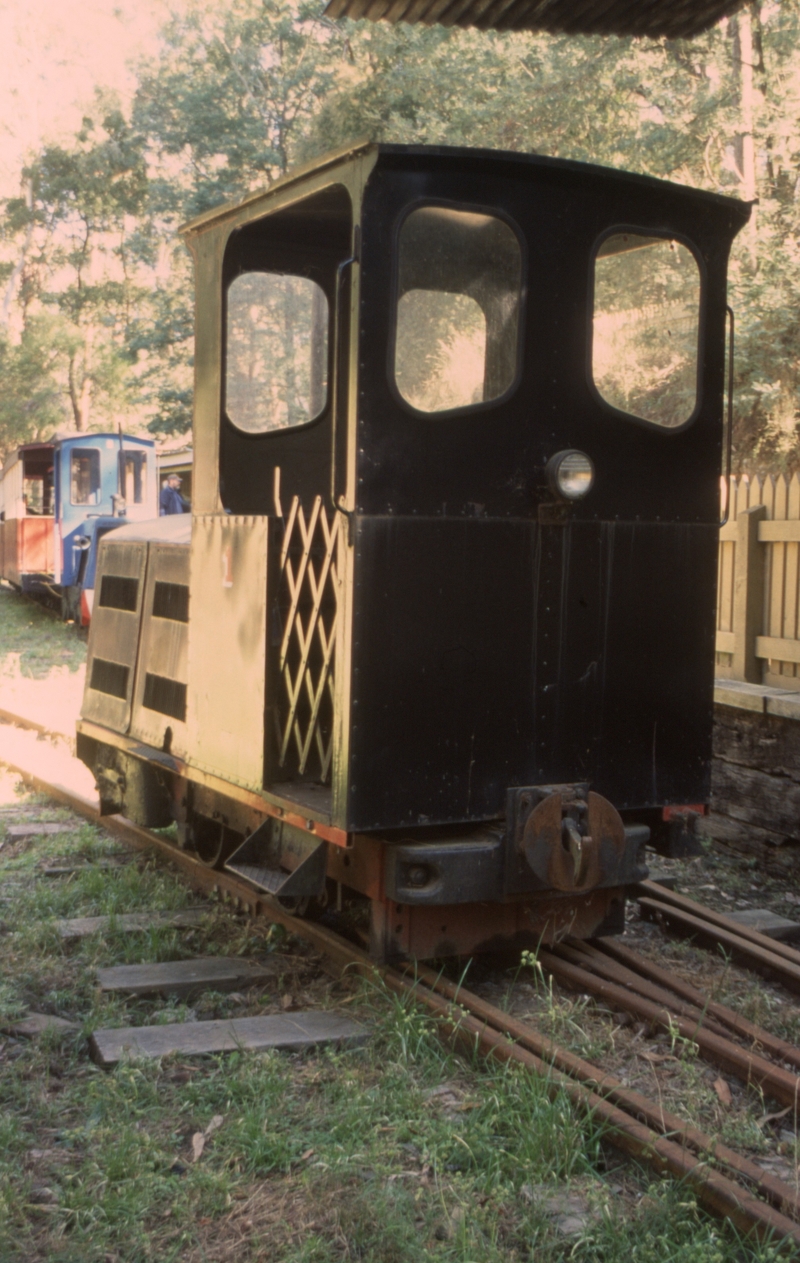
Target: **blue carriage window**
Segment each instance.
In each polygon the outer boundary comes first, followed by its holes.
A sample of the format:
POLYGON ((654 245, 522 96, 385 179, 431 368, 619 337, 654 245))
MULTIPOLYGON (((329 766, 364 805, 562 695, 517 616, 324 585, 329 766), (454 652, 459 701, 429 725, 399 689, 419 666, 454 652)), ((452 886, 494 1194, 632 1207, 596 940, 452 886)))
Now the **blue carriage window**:
POLYGON ((519 240, 510 225, 496 216, 439 206, 424 206, 412 212, 403 223, 399 238, 398 285, 394 363, 395 383, 402 398, 414 408, 424 413, 439 413, 487 403, 506 394, 517 376, 521 294, 522 254, 519 240))
POLYGON ((97 505, 101 497, 100 454, 96 448, 74 448, 70 455, 70 500, 73 505, 97 505))

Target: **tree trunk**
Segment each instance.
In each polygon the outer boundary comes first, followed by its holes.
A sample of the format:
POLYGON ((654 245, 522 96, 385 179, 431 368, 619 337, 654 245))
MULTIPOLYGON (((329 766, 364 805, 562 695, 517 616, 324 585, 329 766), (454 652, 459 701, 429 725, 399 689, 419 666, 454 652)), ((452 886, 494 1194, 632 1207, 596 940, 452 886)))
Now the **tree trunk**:
POLYGON ((81 370, 78 366, 78 351, 73 352, 70 357, 68 375, 68 387, 75 428, 79 433, 88 430, 91 408, 92 385, 91 368, 91 354, 94 332, 89 327, 85 332, 81 370))

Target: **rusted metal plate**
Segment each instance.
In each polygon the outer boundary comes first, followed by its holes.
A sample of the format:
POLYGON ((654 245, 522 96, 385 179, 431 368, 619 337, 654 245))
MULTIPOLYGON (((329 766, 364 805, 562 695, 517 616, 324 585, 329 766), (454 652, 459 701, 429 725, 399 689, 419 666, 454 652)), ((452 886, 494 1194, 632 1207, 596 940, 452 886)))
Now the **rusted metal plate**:
POLYGON ((96 978, 101 992, 121 992, 136 996, 161 995, 188 996, 204 990, 231 991, 263 984, 278 977, 287 962, 279 957, 271 958, 264 962, 243 958, 209 957, 151 964, 123 965, 101 968, 96 971, 96 978))
POLYGON ((174 1053, 189 1056, 241 1050, 255 1051, 273 1049, 300 1051, 321 1044, 362 1045, 368 1037, 368 1029, 348 1018, 322 1011, 237 1019, 182 1023, 145 1027, 128 1027, 95 1031, 90 1043, 91 1057, 103 1067, 111 1067, 124 1057, 158 1058, 174 1053))
POLYGON ((374 902, 371 951, 377 960, 405 956, 422 960, 522 948, 534 949, 543 944, 551 944, 566 936, 589 937, 596 931, 610 911, 612 904, 623 897, 622 888, 605 888, 574 896, 543 896, 529 903, 473 903, 438 906, 395 904, 390 901, 374 902))
POLYGON ((619 863, 625 851, 626 840, 623 822, 614 807, 600 795, 590 790, 585 800, 570 799, 566 793, 556 790, 544 797, 532 810, 525 825, 521 845, 531 869, 548 888, 567 893, 585 892, 594 889, 601 881, 618 880, 619 863), (570 807, 579 809, 579 819, 585 822, 582 834, 577 820, 570 815, 570 807))
POLYGON ((193 518, 189 587, 202 604, 202 617, 193 619, 189 628, 187 738, 189 762, 232 783, 257 791, 263 786, 266 640, 267 566, 267 518, 209 514, 193 518))

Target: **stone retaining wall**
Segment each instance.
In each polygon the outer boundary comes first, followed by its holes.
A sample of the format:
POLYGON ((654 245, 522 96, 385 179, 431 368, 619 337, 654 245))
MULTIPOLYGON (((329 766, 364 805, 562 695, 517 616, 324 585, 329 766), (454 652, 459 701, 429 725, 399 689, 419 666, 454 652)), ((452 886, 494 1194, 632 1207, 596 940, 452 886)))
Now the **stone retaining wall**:
POLYGON ((781 873, 800 881, 800 693, 725 680, 717 682, 715 693, 714 755, 712 771, 712 814, 703 824, 704 831, 741 853, 758 859, 768 871, 781 873))

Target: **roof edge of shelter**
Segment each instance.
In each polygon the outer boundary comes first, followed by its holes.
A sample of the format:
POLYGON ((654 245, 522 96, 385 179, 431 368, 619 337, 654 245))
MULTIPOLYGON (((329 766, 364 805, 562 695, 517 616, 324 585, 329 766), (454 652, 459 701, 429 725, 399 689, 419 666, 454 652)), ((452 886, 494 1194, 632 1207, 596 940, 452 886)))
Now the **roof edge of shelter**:
POLYGON ((345 18, 408 24, 468 27, 485 31, 539 31, 557 35, 590 35, 643 38, 652 40, 694 38, 724 18, 732 16, 750 0, 392 0, 328 0, 323 15, 332 20, 345 18))

